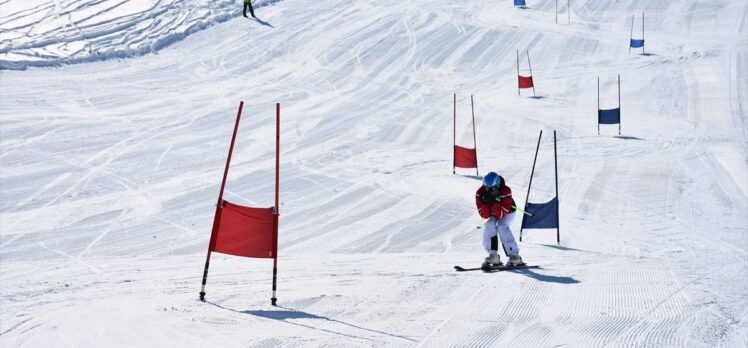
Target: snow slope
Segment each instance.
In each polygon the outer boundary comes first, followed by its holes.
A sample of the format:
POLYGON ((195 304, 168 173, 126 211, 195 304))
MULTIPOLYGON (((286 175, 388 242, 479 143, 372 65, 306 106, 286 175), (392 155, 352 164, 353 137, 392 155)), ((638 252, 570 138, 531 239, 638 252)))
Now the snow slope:
POLYGON ((746 108, 748 101, 748 5, 743 1, 667 1, 663 0, 575 1, 570 24, 554 24, 554 2, 528 1, 529 9, 516 9, 508 2, 464 1, 272 1, 256 10, 261 23, 239 17, 240 2, 120 1, 131 13, 118 16, 100 8, 115 3, 91 0, 40 2, 21 14, 19 1, 0 1, 0 35, 3 39, 0 96, 0 347, 162 346, 289 347, 299 346, 516 347, 745 347, 748 342, 748 184, 746 108), (524 260, 544 268, 495 274, 453 272, 452 265, 477 266, 484 256, 472 194, 481 182, 470 169, 451 174, 452 93, 458 93, 458 144, 472 146, 469 95, 474 94, 480 173, 495 169, 509 181, 519 205, 523 205, 539 130, 544 130, 530 201, 543 202, 554 196, 551 130, 557 130, 562 244, 556 245, 553 230, 528 230, 520 246, 524 260), (246 102, 225 198, 243 205, 270 206, 273 200, 274 102, 281 102, 281 202, 278 307, 269 306, 272 261, 213 254, 205 304, 197 300, 203 264, 230 134, 240 99, 246 102), (601 80, 601 108, 617 106, 616 75, 621 73, 622 137, 615 126, 602 126, 598 137, 595 119, 597 77, 601 80), (516 50, 530 50, 538 97, 516 96, 516 50), (627 52, 631 15, 645 10, 647 55, 627 52), (73 27, 87 23, 96 39, 84 40, 73 27), (95 57, 83 49, 88 41, 110 53, 95 57), (45 11, 76 24, 57 24, 45 11))

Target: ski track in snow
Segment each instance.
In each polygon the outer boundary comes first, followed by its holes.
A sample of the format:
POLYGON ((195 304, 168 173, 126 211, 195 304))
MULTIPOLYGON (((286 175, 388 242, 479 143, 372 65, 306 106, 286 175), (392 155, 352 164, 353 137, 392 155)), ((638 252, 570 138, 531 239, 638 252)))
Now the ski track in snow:
MULTIPOLYGON (((571 25, 562 14, 554 25, 554 3, 528 1, 528 9, 513 9, 510 3, 379 0, 375 2, 277 0, 256 2, 257 22, 241 18, 239 1, 160 0, 151 2, 82 0, 28 1, 0 0, 0 211, 0 341, 3 346, 148 346, 303 347, 307 346, 400 347, 743 347, 748 346, 748 141, 745 113, 748 102, 748 6, 739 0, 572 2, 571 25), (552 130, 557 130, 562 243, 556 246, 552 230, 525 230, 520 246, 524 260, 543 268, 484 274, 480 272, 454 273, 452 266, 478 264, 484 258, 472 194, 481 182, 472 169, 451 174, 452 94, 457 93, 456 144, 473 147, 470 95, 474 97, 480 174, 495 169, 508 180, 519 206, 523 204, 539 129, 544 132, 529 201, 546 202, 554 196, 552 130), (238 204, 269 207, 273 202, 275 102, 281 102, 281 161, 278 307, 270 307, 271 261, 213 254, 205 304, 197 299, 217 193, 239 100, 246 101, 224 198, 238 204), (618 105, 616 75, 621 74, 622 136, 616 126, 602 125, 598 136, 594 117, 598 76, 602 109, 618 105), (516 52, 530 52, 538 99, 516 91, 516 52), (631 15, 645 10, 647 55, 627 51, 631 15)), ((517 237, 521 219, 512 226, 517 237)))

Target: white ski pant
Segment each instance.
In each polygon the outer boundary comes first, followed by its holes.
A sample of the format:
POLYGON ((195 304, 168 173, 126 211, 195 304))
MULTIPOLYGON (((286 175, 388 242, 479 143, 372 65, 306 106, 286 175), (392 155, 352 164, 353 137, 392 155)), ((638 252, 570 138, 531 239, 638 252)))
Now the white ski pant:
POLYGON ((511 230, 510 225, 514 218, 515 212, 512 213, 500 220, 499 220, 494 217, 489 218, 485 223, 484 227, 483 244, 486 251, 490 253, 491 249, 491 239, 498 235, 505 252, 507 256, 512 255, 516 255, 520 252, 511 230))

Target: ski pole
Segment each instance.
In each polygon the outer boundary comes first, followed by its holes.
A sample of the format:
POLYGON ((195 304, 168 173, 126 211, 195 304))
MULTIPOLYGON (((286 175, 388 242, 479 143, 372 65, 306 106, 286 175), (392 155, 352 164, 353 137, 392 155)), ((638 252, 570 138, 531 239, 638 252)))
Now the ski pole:
POLYGON ((534 215, 521 209, 517 207, 515 206, 517 205, 512 205, 513 208, 518 211, 522 212, 522 213, 527 215, 531 217, 534 215))
MULTIPOLYGON (((533 216, 533 214, 525 211, 519 208, 514 204, 512 204, 512 207, 516 210, 522 212, 522 213, 527 215, 531 217, 533 216)), ((498 198, 495 199, 497 200, 495 201, 500 202, 500 199, 498 198)))

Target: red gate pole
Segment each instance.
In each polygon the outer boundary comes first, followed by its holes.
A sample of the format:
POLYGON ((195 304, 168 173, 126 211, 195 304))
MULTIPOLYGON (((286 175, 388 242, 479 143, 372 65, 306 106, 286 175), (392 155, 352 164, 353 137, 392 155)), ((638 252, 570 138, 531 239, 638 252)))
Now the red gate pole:
POLYGON ((527 50, 528 63, 528 67, 530 72, 530 78, 531 78, 533 82, 533 87, 532 85, 533 90, 533 94, 535 97, 536 93, 535 95, 534 79, 532 79, 533 76, 531 66, 529 52, 529 50, 527 50))
POLYGON ((475 121, 474 110, 473 95, 471 95, 471 106, 473 125, 474 145, 475 149, 476 163, 476 176, 479 176, 477 158, 477 145, 476 138, 475 121))
POLYGON ((224 192, 225 185, 229 168, 234 145, 237 133, 243 106, 243 101, 241 101, 239 107, 228 155, 227 160, 219 193, 210 240, 204 270, 202 281, 202 285, 200 293, 200 300, 204 302, 205 300, 205 289, 206 285, 210 259, 212 250, 214 249, 216 241, 216 234, 220 218, 221 210, 223 203, 222 197, 224 192))
POLYGON ((456 149, 455 150, 456 144, 456 92, 453 96, 453 174, 456 174, 456 161, 455 157, 456 157, 455 153, 456 149))
POLYGON ((276 295, 277 285, 276 287, 277 279, 278 239, 279 202, 279 160, 280 138, 280 103, 276 103, 276 164, 275 187, 274 225, 273 252, 274 259, 273 270, 273 277, 272 290, 271 305, 276 306, 277 299, 276 295))
POLYGON ((518 95, 521 95, 520 90, 520 86, 519 81, 520 77, 519 62, 519 51, 517 48, 517 67, 518 85, 518 95))

